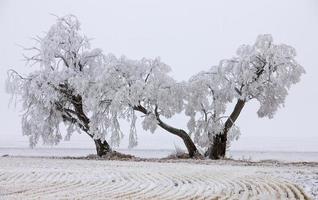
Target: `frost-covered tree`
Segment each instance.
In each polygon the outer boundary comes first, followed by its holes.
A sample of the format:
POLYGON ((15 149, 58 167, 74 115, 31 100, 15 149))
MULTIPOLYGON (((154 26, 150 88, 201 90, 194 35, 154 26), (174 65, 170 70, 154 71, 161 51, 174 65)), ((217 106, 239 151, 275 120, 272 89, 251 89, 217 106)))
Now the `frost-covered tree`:
MULTIPOLYGON (((224 69, 216 66, 205 72, 201 72, 191 77, 187 84, 187 91, 185 109, 185 114, 190 118, 187 124, 189 132, 193 137, 195 143, 204 149, 210 146, 213 142, 214 136, 223 130, 226 109, 229 103, 233 100, 234 96, 233 89, 234 91, 234 86, 232 82, 228 81, 224 75, 224 69)), ((231 138, 228 142, 239 136, 238 128, 231 128, 231 138)))
POLYGON ((184 131, 170 126, 162 121, 161 116, 169 118, 183 110, 184 96, 183 83, 178 83, 168 75, 171 68, 157 59, 130 60, 124 57, 117 58, 113 55, 103 55, 100 49, 91 49, 88 38, 81 33, 79 21, 74 16, 70 15, 58 19, 45 36, 35 38, 37 46, 26 49, 34 52, 29 56, 25 56, 28 64, 37 66, 37 70, 24 77, 13 70, 10 71, 7 83, 7 92, 13 94, 21 99, 24 112, 22 119, 22 126, 23 134, 29 136, 31 147, 35 146, 41 138, 45 144, 56 145, 63 139, 59 124, 64 123, 67 128, 65 139, 69 139, 74 131, 85 132, 94 140, 98 156, 104 155, 111 150, 110 146, 118 146, 124 135, 121 130, 119 119, 125 119, 131 122, 129 138, 129 147, 131 148, 137 145, 136 121, 137 117, 135 111, 143 113, 142 127, 153 132, 159 126, 173 134, 181 137, 189 151, 190 156, 194 156, 197 150, 189 135, 184 131), (109 136, 110 144, 105 140, 109 136))
POLYGON ((197 149, 189 135, 183 130, 172 127, 163 121, 161 117, 170 118, 184 109, 184 97, 186 93, 184 89, 185 82, 178 83, 168 74, 170 70, 169 66, 161 62, 159 58, 155 59, 130 60, 124 57, 118 58, 112 55, 107 55, 107 67, 104 72, 98 76, 97 81, 95 92, 95 99, 100 99, 101 103, 96 107, 101 107, 100 111, 94 117, 98 121, 103 121, 111 123, 115 120, 118 125, 112 133, 118 142, 122 135, 120 129, 117 119, 122 118, 131 121, 129 141, 129 147, 133 147, 137 144, 136 125, 136 115, 135 110, 143 114, 142 126, 144 130, 149 130, 153 133, 158 126, 175 135, 180 137, 183 141, 191 157, 197 153, 197 149))
POLYGON ((296 53, 293 47, 283 44, 274 44, 271 35, 259 35, 254 45, 243 45, 238 48, 236 57, 230 59, 222 60, 218 66, 214 67, 207 72, 203 72, 193 77, 190 81, 191 89, 188 97, 189 101, 187 107, 186 114, 190 116, 189 127, 195 134, 195 141, 202 146, 210 146, 206 154, 213 159, 218 159, 225 156, 226 148, 229 141, 237 137, 239 133, 237 128, 233 127, 242 110, 246 103, 254 99, 258 101, 260 106, 257 112, 258 116, 272 118, 278 109, 283 106, 290 87, 300 81, 301 75, 305 72, 302 66, 297 63, 295 59, 296 53), (234 108, 229 117, 225 117, 226 107, 233 99, 237 99, 234 108), (198 119, 195 118, 195 113, 199 113, 202 117, 198 119))
POLYGON ((37 45, 26 50, 32 50, 32 55, 25 55, 28 64, 36 67, 36 70, 26 76, 22 76, 13 70, 10 71, 6 86, 8 92, 16 96, 21 100, 24 113, 22 117, 22 127, 23 135, 29 136, 30 146, 35 146, 41 137, 44 144, 56 145, 63 139, 60 129, 60 124, 64 123, 67 129, 67 133, 64 139, 69 139, 74 131, 85 132, 88 136, 94 140, 96 146, 97 154, 101 156, 112 150, 105 139, 104 135, 98 134, 99 122, 91 123, 91 117, 95 111, 93 106, 95 100, 90 97, 92 85, 96 82, 95 77, 104 67, 104 57, 100 49, 91 49, 88 38, 81 33, 80 24, 74 16, 70 15, 57 19, 56 23, 51 27, 44 37, 35 37, 37 45))

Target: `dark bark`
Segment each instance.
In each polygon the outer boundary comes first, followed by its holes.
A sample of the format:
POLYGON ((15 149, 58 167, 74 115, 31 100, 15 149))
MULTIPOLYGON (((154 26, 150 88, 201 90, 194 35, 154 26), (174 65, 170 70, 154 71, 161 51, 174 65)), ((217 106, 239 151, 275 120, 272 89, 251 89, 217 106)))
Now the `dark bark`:
MULTIPOLYGON (((191 158, 199 153, 194 143, 191 138, 184 130, 175 128, 171 126, 168 125, 161 120, 159 114, 157 113, 157 109, 155 109, 155 113, 157 121, 158 121, 158 125, 165 130, 175 135, 180 137, 183 141, 188 151, 189 155, 191 158)), ((139 105, 140 106, 134 106, 133 108, 138 111, 144 114, 150 114, 143 106, 139 105)))
MULTIPOLYGON (((89 132, 89 128, 90 130, 89 124, 90 120, 89 119, 85 114, 83 110, 82 97, 79 95, 72 97, 73 106, 74 106, 77 117, 83 123, 86 130, 85 132, 93 139, 93 137, 89 132)), ((94 141, 96 148, 97 155, 100 157, 107 154, 107 153, 111 152, 111 149, 109 145, 106 140, 102 141, 100 140, 102 139, 94 139, 94 141)))
POLYGON ((168 125, 165 123, 159 118, 157 118, 158 122, 158 124, 160 127, 173 134, 180 137, 183 141, 188 151, 189 155, 191 158, 197 154, 198 154, 198 151, 190 136, 183 130, 181 129, 177 129, 168 125))
MULTIPOLYGON (((224 127, 223 131, 215 136, 213 139, 213 145, 212 143, 205 154, 205 156, 207 156, 211 159, 217 159, 224 158, 226 153, 226 149, 227 137, 228 132, 231 128, 237 119, 241 112, 246 102, 245 100, 238 99, 237 103, 236 103, 235 107, 230 116, 227 120, 224 127)), ((252 81, 251 83, 253 82, 258 80, 263 73, 264 73, 265 69, 264 69, 267 64, 266 60, 257 56, 256 58, 257 58, 260 63, 259 62, 259 67, 255 67, 257 68, 255 75, 256 75, 252 81)), ((240 89, 235 88, 236 92, 240 95, 242 95, 241 90, 246 85, 242 84, 240 89)), ((250 83, 247 83, 247 85, 250 84, 250 83)))
POLYGON ((213 142, 211 146, 208 149, 205 155, 209 157, 211 159, 215 159, 213 160, 224 158, 226 151, 226 139, 225 134, 217 134, 217 135, 213 137, 213 142))
POLYGON ((211 159, 217 159, 224 158, 226 153, 226 149, 227 137, 228 132, 231 128, 237 119, 240 114, 242 110, 245 105, 245 100, 238 99, 238 100, 233 111, 225 123, 224 129, 223 129, 222 133, 217 134, 213 139, 213 142, 206 153, 206 157, 207 156, 211 159))
POLYGON ((64 120, 78 125, 89 137, 93 139, 95 144, 97 155, 101 157, 102 156, 107 154, 107 153, 112 151, 109 145, 106 140, 102 141, 100 140, 102 139, 94 139, 92 134, 90 134, 90 127, 89 122, 90 124, 90 119, 88 118, 84 112, 83 107, 82 97, 79 95, 73 95, 71 90, 68 89, 67 85, 61 84, 60 87, 62 87, 62 92, 69 97, 74 108, 74 110, 68 109, 69 108, 64 108, 61 104, 57 103, 56 102, 57 109, 61 111, 63 113, 62 116, 64 120))
POLYGON ((107 153, 111 152, 111 149, 109 145, 105 139, 103 142, 99 139, 94 139, 95 144, 97 153, 98 156, 101 157, 104 155, 108 154, 107 153))

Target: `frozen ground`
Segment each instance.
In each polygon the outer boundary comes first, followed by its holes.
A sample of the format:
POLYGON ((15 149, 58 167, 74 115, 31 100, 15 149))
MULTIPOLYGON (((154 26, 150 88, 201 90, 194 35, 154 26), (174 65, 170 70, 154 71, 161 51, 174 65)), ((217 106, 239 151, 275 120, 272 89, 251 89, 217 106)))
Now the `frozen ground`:
POLYGON ((0 199, 303 199, 318 198, 318 163, 307 163, 281 164, 273 162, 253 163, 248 162, 228 161, 172 160, 152 162, 118 161, 66 159, 34 158, 28 157, 0 157, 0 199))
MULTIPOLYGON (((277 160, 281 162, 318 162, 318 152, 304 152, 270 151, 229 151, 227 156, 234 159, 239 160, 261 161, 264 160, 277 160)), ((94 154, 96 153, 95 149, 91 148, 62 148, 58 147, 50 148, 37 148, 33 149, 27 148, 21 148, 0 147, 0 156, 4 155, 19 156, 53 156, 57 157, 74 156, 86 156, 89 154, 94 154)), ((171 154, 175 152, 175 150, 169 149, 134 149, 130 150, 126 149, 118 149, 118 151, 124 153, 134 155, 138 157, 145 158, 161 158, 166 157, 171 154)))

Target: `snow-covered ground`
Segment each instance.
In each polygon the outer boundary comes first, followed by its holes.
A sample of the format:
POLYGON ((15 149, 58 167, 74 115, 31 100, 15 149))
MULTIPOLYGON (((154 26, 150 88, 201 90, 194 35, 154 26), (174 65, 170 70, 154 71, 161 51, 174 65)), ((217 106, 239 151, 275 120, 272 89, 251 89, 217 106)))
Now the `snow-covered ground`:
MULTIPOLYGON (((232 151, 229 151, 227 157, 232 158, 238 160, 259 161, 266 160, 277 160, 281 162, 318 162, 318 152, 308 152, 274 151, 246 151, 248 150, 241 151, 236 150, 232 151)), ((20 148, 0 147, 0 156, 6 155, 17 156, 52 156, 56 157, 77 156, 86 156, 89 154, 95 154, 96 150, 92 148, 63 148, 57 147, 47 148, 33 148, 35 149, 27 148, 20 148)), ((175 152, 175 150, 171 149, 117 149, 117 151, 128 154, 143 158, 161 158, 166 157, 175 152)))
POLYGON ((63 159, 20 157, 0 157, 0 199, 303 199, 318 198, 318 163, 304 164, 279 164, 271 162, 259 163, 229 161, 172 160, 152 162, 120 161, 63 159))

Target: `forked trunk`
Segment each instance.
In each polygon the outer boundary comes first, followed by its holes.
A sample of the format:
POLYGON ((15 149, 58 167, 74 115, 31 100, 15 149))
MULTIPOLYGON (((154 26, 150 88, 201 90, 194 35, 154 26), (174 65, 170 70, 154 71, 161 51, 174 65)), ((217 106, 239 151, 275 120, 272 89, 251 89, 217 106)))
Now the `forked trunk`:
POLYGON ((96 150, 98 156, 101 157, 107 154, 107 153, 111 152, 111 149, 109 145, 106 141, 105 139, 103 142, 99 139, 95 139, 94 142, 95 142, 96 150))

